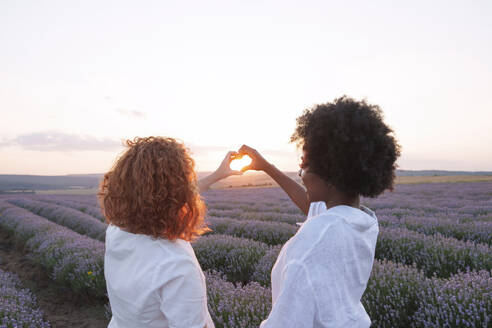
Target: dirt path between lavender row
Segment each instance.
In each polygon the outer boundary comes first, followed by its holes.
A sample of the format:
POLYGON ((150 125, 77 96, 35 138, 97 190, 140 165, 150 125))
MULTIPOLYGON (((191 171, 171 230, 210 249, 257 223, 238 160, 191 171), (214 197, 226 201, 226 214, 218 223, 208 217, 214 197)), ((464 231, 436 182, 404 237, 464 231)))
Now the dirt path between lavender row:
POLYGON ((107 327, 108 321, 104 315, 104 303, 100 301, 94 301, 76 294, 69 289, 59 286, 56 282, 52 281, 42 267, 35 264, 27 258, 21 247, 17 246, 12 237, 0 229, 0 269, 14 273, 19 276, 25 288, 29 288, 36 297, 39 306, 44 313, 45 320, 49 321, 53 328, 98 328, 107 327))

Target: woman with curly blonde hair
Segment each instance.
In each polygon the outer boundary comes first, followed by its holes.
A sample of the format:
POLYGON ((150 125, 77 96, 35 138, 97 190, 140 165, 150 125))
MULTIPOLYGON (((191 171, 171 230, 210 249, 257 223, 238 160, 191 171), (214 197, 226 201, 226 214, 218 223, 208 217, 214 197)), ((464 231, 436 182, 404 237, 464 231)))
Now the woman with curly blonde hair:
POLYGON ((146 137, 126 141, 127 149, 104 178, 97 193, 108 224, 106 235, 105 274, 108 294, 113 315, 108 328, 160 327, 214 328, 208 309, 204 275, 189 243, 208 230, 204 223, 205 207, 199 193, 215 182, 230 175, 242 173, 230 169, 229 164, 236 156, 236 152, 229 152, 217 170, 198 182, 194 170, 194 162, 184 145, 172 138, 158 137, 146 137))

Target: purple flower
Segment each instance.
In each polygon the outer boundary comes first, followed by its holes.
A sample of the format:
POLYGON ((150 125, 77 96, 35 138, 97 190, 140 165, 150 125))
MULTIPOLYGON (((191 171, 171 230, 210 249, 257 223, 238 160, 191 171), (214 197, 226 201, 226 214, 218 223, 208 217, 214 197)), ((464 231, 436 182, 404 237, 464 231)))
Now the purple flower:
POLYGON ((35 298, 29 290, 22 287, 20 279, 15 275, 0 269, 0 327, 21 327, 44 328, 49 328, 50 324, 43 320, 43 313, 38 306, 35 298))

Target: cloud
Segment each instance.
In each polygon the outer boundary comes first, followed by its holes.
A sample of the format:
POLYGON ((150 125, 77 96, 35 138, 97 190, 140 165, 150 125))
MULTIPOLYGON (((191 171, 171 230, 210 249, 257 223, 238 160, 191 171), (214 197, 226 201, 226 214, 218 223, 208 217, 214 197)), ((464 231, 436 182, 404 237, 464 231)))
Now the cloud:
POLYGON ((102 139, 87 135, 83 136, 79 135, 56 132, 39 132, 35 133, 25 134, 12 139, 0 141, 0 148, 11 146, 19 146, 25 150, 44 151, 108 151, 117 149, 122 146, 122 142, 117 140, 107 138, 102 139))
POLYGON ((136 110, 130 110, 122 108, 119 108, 115 110, 120 114, 124 116, 140 118, 145 118, 146 116, 146 114, 144 112, 136 110))

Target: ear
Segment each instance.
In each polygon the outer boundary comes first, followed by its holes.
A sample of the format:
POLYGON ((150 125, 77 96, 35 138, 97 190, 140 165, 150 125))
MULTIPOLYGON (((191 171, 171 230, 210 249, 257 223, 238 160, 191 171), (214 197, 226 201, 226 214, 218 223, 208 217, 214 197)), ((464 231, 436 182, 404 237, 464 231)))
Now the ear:
POLYGON ((337 192, 338 192, 337 188, 330 182, 325 179, 321 178, 322 177, 319 177, 322 182, 330 193, 337 192))
POLYGON ((332 194, 337 191, 336 187, 331 183, 325 179, 321 178, 318 174, 310 172, 310 178, 314 187, 321 193, 330 194, 332 194))

